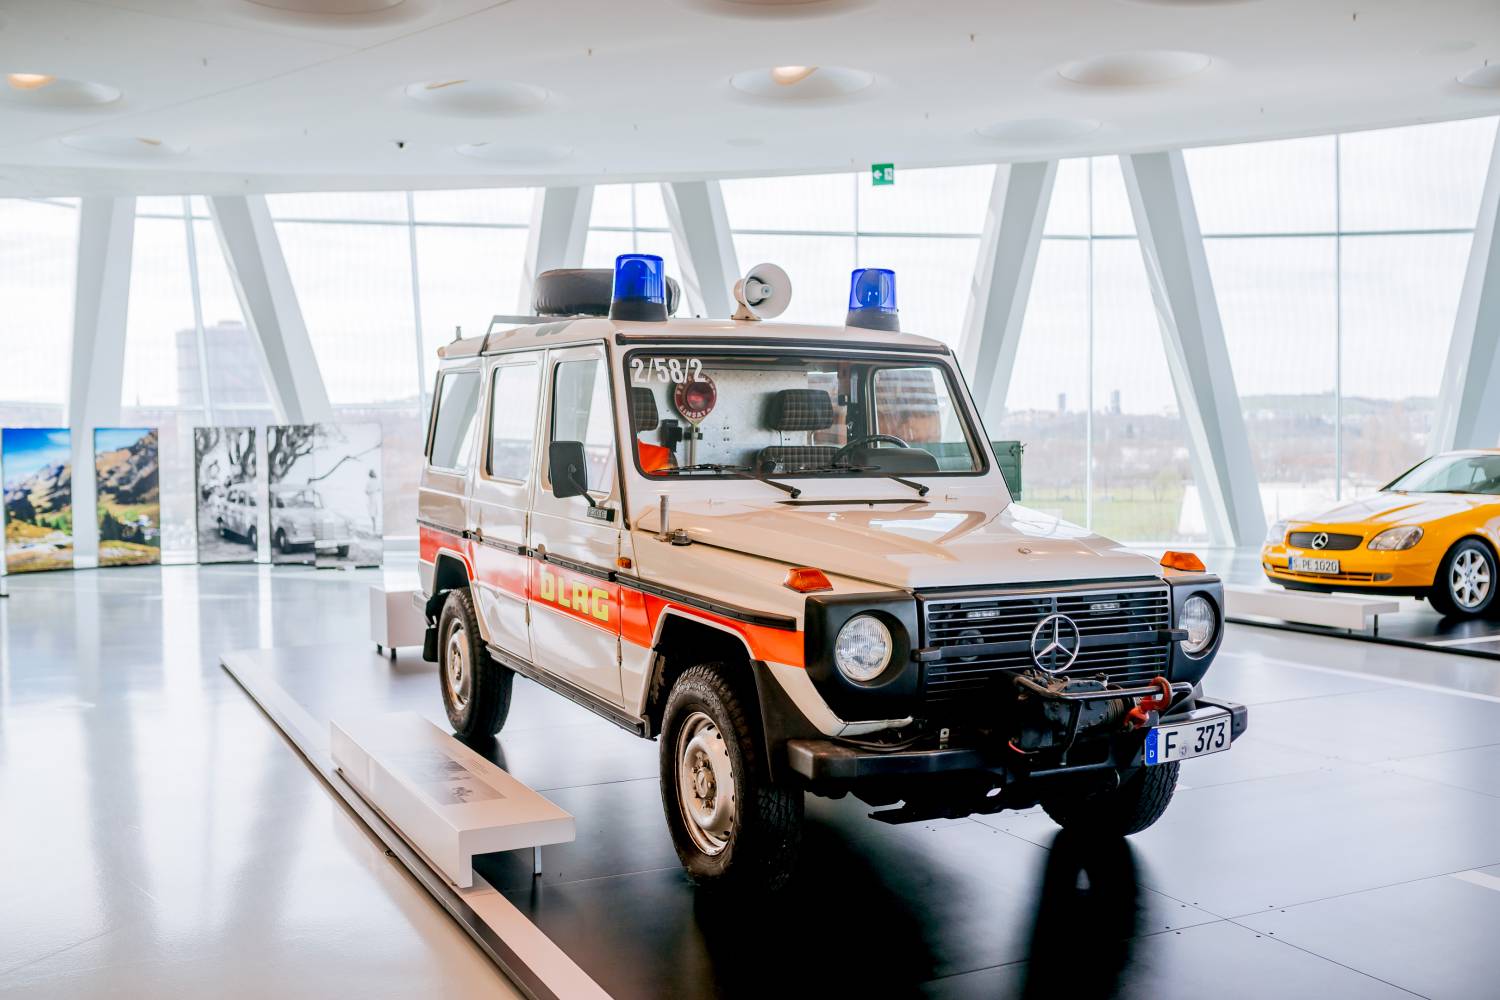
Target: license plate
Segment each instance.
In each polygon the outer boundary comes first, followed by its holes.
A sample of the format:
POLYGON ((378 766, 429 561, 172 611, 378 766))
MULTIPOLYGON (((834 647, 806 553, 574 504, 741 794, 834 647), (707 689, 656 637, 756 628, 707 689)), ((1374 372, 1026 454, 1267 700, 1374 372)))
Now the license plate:
POLYGON ((1313 558, 1294 556, 1290 557, 1290 570, 1295 573, 1333 575, 1341 573, 1339 560, 1330 558, 1313 558))
POLYGON ((1145 749, 1145 762, 1149 766, 1184 760, 1227 750, 1231 747, 1231 717, 1228 712, 1181 725, 1155 728, 1148 731, 1145 749))

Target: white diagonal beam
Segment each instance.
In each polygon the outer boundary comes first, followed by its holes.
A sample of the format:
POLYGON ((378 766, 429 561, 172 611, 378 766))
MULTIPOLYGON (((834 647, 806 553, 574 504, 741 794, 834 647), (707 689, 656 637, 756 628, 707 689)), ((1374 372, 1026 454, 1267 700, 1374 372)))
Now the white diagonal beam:
POLYGON ((1222 544, 1248 545, 1261 541, 1266 524, 1246 429, 1182 153, 1178 150, 1121 156, 1123 172, 1179 406, 1187 425, 1197 484, 1213 539, 1222 544))
POLYGON ((706 317, 727 318, 735 311, 733 288, 740 275, 736 253, 719 182, 710 181, 662 182, 662 192, 682 279, 687 314, 706 317))
POLYGON ((533 290, 536 277, 551 268, 581 268, 592 208, 593 186, 539 188, 535 195, 517 309, 520 316, 533 316, 533 290))
POLYGON ((988 419, 998 418, 1004 407, 1034 273, 1042 232, 1056 174, 1055 161, 997 165, 958 350, 961 365, 968 373, 981 414, 988 419))
POLYGON ((71 431, 73 519, 75 566, 96 565, 98 551, 93 433, 96 428, 118 426, 120 421, 127 319, 132 265, 136 201, 134 197, 86 197, 81 200, 76 265, 75 305, 71 349, 67 423, 71 431))
POLYGON ((1438 411, 1431 437, 1431 450, 1435 453, 1457 448, 1494 447, 1500 438, 1500 243, 1496 230, 1500 223, 1500 133, 1497 134, 1475 228, 1438 401, 1438 411))
POLYGON ((255 334, 279 418, 286 422, 299 424, 331 422, 333 410, 268 206, 263 195, 213 197, 209 199, 211 214, 247 324, 255 334))

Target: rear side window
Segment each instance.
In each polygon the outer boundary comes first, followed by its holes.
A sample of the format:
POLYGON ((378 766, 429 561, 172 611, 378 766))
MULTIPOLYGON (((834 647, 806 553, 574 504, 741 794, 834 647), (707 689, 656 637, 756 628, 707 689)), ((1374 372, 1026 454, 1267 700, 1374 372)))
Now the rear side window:
POLYGON ((538 367, 534 362, 495 368, 491 398, 491 428, 486 470, 491 477, 523 482, 528 478, 532 460, 539 382, 538 367))
POLYGON ((429 456, 431 466, 463 472, 467 467, 474 433, 474 421, 481 383, 477 371, 445 373, 440 382, 438 408, 429 456))
POLYGON ((551 428, 553 441, 579 441, 583 443, 588 467, 588 485, 591 491, 608 492, 613 484, 614 458, 614 437, 607 369, 601 358, 559 362, 555 368, 551 428))

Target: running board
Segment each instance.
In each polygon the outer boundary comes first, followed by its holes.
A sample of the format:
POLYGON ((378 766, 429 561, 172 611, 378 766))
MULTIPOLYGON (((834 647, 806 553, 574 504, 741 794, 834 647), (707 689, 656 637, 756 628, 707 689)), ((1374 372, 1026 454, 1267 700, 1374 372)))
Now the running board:
POLYGON ((646 723, 631 717, 606 701, 572 686, 539 669, 527 661, 521 659, 491 644, 487 647, 491 656, 504 666, 637 736, 649 737, 646 723))

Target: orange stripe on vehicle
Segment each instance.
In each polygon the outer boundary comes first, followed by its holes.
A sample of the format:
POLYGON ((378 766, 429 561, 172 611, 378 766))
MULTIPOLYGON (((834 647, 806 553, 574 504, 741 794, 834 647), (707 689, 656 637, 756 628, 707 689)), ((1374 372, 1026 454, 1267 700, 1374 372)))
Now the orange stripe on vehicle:
POLYGON ((620 593, 622 628, 621 639, 646 648, 652 645, 660 617, 669 609, 678 610, 687 615, 714 623, 742 637, 754 659, 804 667, 804 637, 803 632, 741 622, 700 608, 622 587, 620 593))
POLYGON ((473 556, 477 580, 521 600, 527 599, 531 560, 524 555, 480 544, 473 547, 473 556))
POLYGON ((441 530, 434 529, 425 525, 419 525, 419 558, 425 562, 434 562, 443 549, 457 554, 463 560, 467 575, 473 579, 473 563, 470 553, 471 544, 462 538, 441 530))
POLYGON ((619 634, 620 630, 619 588, 617 584, 572 571, 538 560, 532 560, 529 597, 531 601, 599 628, 619 634))

